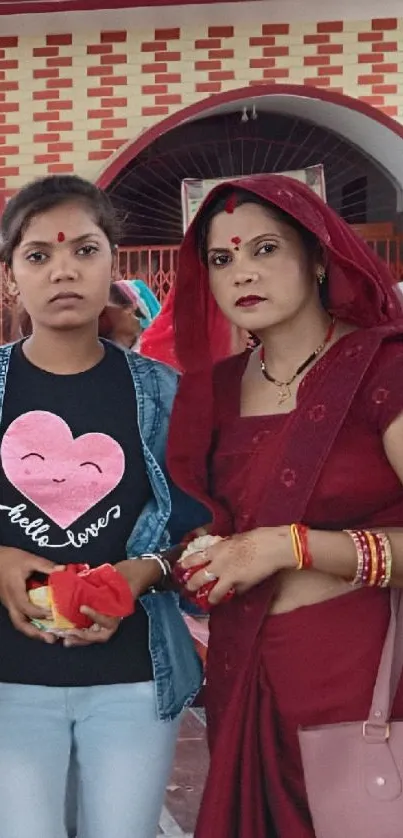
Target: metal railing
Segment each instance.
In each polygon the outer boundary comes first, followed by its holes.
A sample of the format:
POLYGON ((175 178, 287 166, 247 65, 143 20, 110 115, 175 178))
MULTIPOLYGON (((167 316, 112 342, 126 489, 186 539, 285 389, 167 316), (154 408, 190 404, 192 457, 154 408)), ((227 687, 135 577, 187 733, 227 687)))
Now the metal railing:
MULTIPOLYGON (((162 304, 175 281, 178 265, 179 245, 158 245, 152 247, 142 246, 124 246, 119 249, 119 271, 122 278, 129 279, 138 278, 146 282, 162 304)), ((394 231, 393 224, 383 225, 365 225, 355 228, 368 244, 388 265, 397 282, 403 281, 403 234, 399 234, 394 231)), ((3 290, 0 296, 0 345, 18 337, 18 319, 15 304, 7 297, 1 275, 1 264, 0 266, 0 283, 3 290)))
POLYGON ((391 272, 398 282, 403 281, 403 233, 396 232, 393 224, 387 222, 386 223, 359 225, 354 225, 355 230, 377 254, 381 258, 387 263, 391 272))
POLYGON ((178 263, 179 246, 158 245, 151 247, 120 247, 119 252, 119 271, 122 278, 127 279, 141 279, 147 283, 162 304, 175 280, 178 263))
MULTIPOLYGON (((121 247, 119 253, 119 264, 120 272, 123 278, 136 278, 143 279, 150 287, 162 303, 175 280, 178 263, 179 246, 160 246, 151 248, 143 247, 121 247)), ((368 244, 388 265, 397 282, 403 281, 403 234, 392 233, 387 236, 382 236, 382 229, 378 232, 369 225, 362 228, 357 228, 357 232, 361 235, 368 244)))

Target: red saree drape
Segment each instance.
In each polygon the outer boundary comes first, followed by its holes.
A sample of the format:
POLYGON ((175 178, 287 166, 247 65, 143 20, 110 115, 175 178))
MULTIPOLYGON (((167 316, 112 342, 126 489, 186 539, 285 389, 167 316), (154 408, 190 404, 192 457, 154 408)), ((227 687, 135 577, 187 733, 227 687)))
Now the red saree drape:
MULTIPOLYGON (((275 579, 224 606, 212 611, 206 695, 212 762, 195 838, 275 838, 314 838, 304 788, 296 727, 366 718, 389 613, 388 596, 384 591, 367 591, 346 595, 281 616, 267 617, 269 604, 275 590, 275 579)), ((382 337, 394 343, 390 328, 355 332, 332 350, 333 359, 324 362, 299 402, 299 409, 283 421, 279 432, 264 439, 260 432, 258 448, 247 455, 242 419, 237 424, 242 456, 226 444, 219 448, 220 456, 213 458, 213 485, 231 500, 235 530, 288 523, 315 515, 314 489, 336 447, 340 453, 339 428, 344 426, 343 418, 351 414, 354 398, 379 352, 382 337), (229 486, 232 465, 241 471, 229 486), (265 476, 257 468, 259 461, 265 463, 265 476), (338 395, 337 407, 333 406, 335 391, 338 395)), ((382 462, 376 472, 377 455, 373 449, 368 466, 363 461, 358 486, 376 485, 382 499, 382 526, 397 526, 403 519, 403 492, 396 503, 396 485, 386 487, 387 466, 382 462)), ((355 525, 370 526, 376 523, 367 512, 372 500, 363 491, 351 505, 347 520, 345 498, 333 500, 328 515, 334 529, 355 525)), ((223 386, 230 370, 222 368, 216 384, 223 401, 223 386)), ((403 690, 399 691, 394 712, 403 715, 403 690)), ((341 457, 339 464, 341 476, 349 463, 341 457)), ((232 368, 244 365, 243 359, 233 359, 232 368)), ((403 396, 394 402, 403 407, 403 396)), ((351 426, 343 439, 354 433, 351 426)), ((331 475, 333 485, 341 478, 331 475)))

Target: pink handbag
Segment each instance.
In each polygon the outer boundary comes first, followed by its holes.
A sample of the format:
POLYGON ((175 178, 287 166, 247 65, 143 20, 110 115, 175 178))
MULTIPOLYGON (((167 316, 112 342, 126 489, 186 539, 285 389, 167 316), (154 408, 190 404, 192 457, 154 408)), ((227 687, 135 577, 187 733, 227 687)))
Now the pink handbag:
POLYGON ((403 600, 400 592, 395 590, 391 592, 391 616, 377 676, 370 713, 367 721, 299 729, 299 739, 307 792, 316 838, 403 838, 403 721, 390 721, 390 714, 403 666, 403 600))

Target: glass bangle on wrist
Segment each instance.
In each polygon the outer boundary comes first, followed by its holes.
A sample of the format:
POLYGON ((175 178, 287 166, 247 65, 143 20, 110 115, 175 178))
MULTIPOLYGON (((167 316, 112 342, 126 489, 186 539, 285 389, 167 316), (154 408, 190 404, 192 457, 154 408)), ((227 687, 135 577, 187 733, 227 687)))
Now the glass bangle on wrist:
POLYGON ((393 559, 391 544, 387 534, 383 532, 376 532, 364 530, 344 530, 345 533, 350 536, 353 541, 356 550, 357 558, 357 569, 354 578, 351 583, 353 587, 360 587, 368 585, 370 588, 375 586, 384 588, 390 586, 391 582, 393 559))

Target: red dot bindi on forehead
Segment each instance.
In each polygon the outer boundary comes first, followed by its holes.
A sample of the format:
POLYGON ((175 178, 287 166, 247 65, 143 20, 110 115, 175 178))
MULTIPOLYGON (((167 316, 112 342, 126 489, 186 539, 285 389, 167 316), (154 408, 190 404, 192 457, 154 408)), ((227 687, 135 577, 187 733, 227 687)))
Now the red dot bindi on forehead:
POLYGON ((65 234, 63 232, 59 232, 57 236, 57 241, 60 242, 60 243, 65 241, 65 234))
POLYGON ((232 243, 237 247, 239 246, 241 242, 241 238, 237 236, 234 236, 231 240, 232 243))

